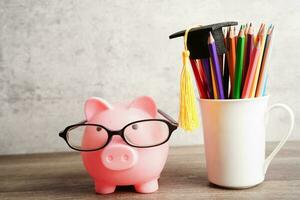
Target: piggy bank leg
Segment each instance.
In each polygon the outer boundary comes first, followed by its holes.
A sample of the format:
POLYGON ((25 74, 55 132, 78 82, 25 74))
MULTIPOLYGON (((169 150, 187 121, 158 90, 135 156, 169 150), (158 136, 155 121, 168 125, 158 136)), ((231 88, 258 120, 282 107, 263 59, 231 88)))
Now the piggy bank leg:
POLYGON ((99 181, 95 180, 95 189, 96 193, 101 194, 109 194, 114 192, 116 188, 116 186, 115 185, 111 185, 103 182, 104 181, 99 181))
POLYGON ((134 185, 136 191, 140 193, 150 193, 154 192, 158 190, 158 183, 157 179, 153 179, 155 180, 151 180, 151 181, 140 184, 134 185))

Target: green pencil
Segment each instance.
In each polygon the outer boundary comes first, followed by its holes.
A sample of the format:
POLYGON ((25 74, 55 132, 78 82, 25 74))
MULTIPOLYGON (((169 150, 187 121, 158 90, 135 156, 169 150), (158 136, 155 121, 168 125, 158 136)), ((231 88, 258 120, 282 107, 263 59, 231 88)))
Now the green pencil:
POLYGON ((239 33, 238 37, 236 54, 236 58, 235 75, 234 86, 233 95, 233 99, 239 99, 241 96, 241 89, 242 75, 244 59, 244 53, 245 39, 244 30, 244 26, 242 26, 239 33))

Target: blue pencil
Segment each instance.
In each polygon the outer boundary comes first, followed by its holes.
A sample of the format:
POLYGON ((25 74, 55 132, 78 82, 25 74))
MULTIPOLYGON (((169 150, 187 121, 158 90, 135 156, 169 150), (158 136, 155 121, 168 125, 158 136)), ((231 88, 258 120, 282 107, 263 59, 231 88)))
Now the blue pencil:
POLYGON ((268 74, 267 74, 264 81, 263 89, 262 96, 266 96, 266 90, 267 86, 268 74))

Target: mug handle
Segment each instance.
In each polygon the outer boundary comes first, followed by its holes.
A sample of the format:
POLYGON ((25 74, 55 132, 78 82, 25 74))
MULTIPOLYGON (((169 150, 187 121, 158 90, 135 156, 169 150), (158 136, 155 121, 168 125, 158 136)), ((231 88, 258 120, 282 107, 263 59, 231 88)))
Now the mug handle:
POLYGON ((282 147, 286 142, 288 138, 291 134, 294 126, 295 118, 294 114, 291 108, 288 106, 284 104, 282 104, 278 103, 280 104, 275 104, 269 107, 267 111, 267 115, 271 110, 278 108, 281 108, 287 111, 289 115, 290 119, 290 126, 288 131, 286 135, 282 138, 280 142, 269 156, 265 159, 264 168, 264 174, 265 174, 268 168, 270 163, 272 160, 276 155, 282 147))

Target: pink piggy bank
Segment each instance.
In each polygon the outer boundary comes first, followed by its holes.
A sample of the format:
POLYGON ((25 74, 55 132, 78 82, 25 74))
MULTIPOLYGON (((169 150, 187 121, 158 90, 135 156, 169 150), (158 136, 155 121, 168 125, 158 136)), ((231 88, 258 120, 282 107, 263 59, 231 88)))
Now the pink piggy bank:
POLYGON ((81 142, 77 147, 71 144, 72 148, 82 151, 82 159, 86 169, 94 181, 96 193, 104 194, 113 193, 117 186, 133 185, 136 191, 142 193, 150 193, 155 192, 158 188, 158 180, 163 169, 167 158, 169 148, 168 141, 172 133, 177 127, 177 123, 162 111, 158 110, 156 105, 152 98, 144 96, 136 99, 129 103, 124 103, 112 105, 99 98, 91 98, 86 101, 85 108, 86 121, 82 124, 84 127, 81 142))

